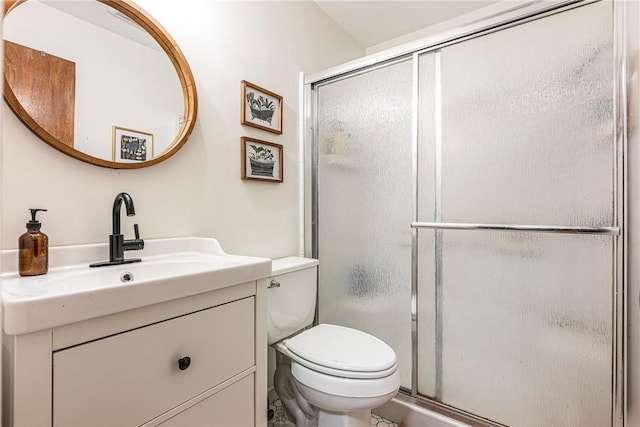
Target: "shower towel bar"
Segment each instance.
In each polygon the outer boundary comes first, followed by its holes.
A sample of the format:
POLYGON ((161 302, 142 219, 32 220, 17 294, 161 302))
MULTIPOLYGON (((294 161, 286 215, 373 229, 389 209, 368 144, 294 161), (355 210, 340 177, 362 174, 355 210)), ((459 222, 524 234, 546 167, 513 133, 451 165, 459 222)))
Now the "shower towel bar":
POLYGON ((519 231, 545 233, 583 234, 590 234, 611 235, 616 236, 620 234, 619 227, 595 227, 575 226, 535 225, 490 224, 458 223, 432 222, 412 222, 410 227, 415 228, 437 229, 456 230, 481 230, 504 231, 519 231))

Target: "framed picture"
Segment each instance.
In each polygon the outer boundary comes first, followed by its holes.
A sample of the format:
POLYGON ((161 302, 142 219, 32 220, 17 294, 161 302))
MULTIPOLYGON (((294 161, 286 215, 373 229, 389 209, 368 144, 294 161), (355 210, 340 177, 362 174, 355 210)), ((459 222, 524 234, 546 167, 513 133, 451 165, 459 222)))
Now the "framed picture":
POLYGON ((241 137, 241 178, 244 180, 257 180, 279 182, 283 182, 283 147, 282 145, 247 137, 241 137))
POLYGON ((278 134, 282 134, 282 102, 283 98, 276 94, 244 80, 241 83, 241 124, 251 126, 278 134))
POLYGON ((152 159, 154 155, 153 144, 153 134, 131 129, 113 126, 112 135, 112 160, 116 162, 132 163, 145 161, 152 159))

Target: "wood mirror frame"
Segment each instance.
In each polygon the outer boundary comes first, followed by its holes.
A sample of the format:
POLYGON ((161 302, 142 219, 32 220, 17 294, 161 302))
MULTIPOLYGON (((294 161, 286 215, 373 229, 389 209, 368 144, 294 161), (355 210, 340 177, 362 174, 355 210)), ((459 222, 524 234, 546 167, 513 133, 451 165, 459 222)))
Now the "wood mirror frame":
MULTIPOLYGON (((179 129, 175 138, 163 152, 152 159, 136 163, 120 163, 91 156, 65 144, 38 125, 17 99, 4 74, 4 97, 8 104, 23 122, 28 127, 43 140, 58 150, 79 160, 102 167, 117 169, 130 169, 146 167, 162 162, 173 155, 186 143, 194 128, 197 115, 197 95, 194 78, 184 55, 168 32, 151 16, 131 0, 96 0, 124 14, 133 20, 155 39, 170 59, 178 75, 184 98, 184 120, 179 129)), ((27 0, 4 0, 4 17, 14 9, 27 0)))

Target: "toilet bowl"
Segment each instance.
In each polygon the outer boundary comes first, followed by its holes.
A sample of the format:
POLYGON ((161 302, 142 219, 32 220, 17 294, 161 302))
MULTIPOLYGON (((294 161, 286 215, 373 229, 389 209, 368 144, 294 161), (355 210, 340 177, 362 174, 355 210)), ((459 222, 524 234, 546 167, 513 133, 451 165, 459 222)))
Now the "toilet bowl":
MULTIPOLYGON (((332 426, 357 427, 370 425, 371 409, 383 405, 397 393, 400 385, 400 378, 395 354, 391 348, 377 338, 357 330, 336 325, 320 324, 293 337, 275 344, 275 349, 284 356, 290 359, 290 364, 284 365, 291 372, 277 373, 293 383, 294 389, 281 390, 282 381, 275 380, 276 393, 287 395, 287 402, 298 402, 301 396, 311 407, 300 405, 306 419, 316 419, 319 427, 332 426)), ((309 423, 301 425, 315 425, 309 423)))
POLYGON ((375 337, 359 330, 336 325, 322 324, 306 329, 311 323, 315 309, 317 261, 303 258, 288 258, 273 261, 273 273, 268 294, 268 325, 269 343, 277 351, 277 366, 274 376, 274 388, 281 400, 290 426, 303 427, 370 427, 371 410, 384 404, 396 394, 400 386, 400 379, 395 352, 387 344, 375 337))

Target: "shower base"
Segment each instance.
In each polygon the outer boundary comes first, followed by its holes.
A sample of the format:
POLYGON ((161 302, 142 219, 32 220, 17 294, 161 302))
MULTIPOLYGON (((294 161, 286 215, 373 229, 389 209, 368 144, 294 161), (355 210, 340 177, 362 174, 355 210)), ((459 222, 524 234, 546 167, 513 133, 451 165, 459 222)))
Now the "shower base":
POLYGON ((376 414, 388 420, 392 420, 402 427, 483 427, 498 425, 488 421, 476 420, 470 416, 468 417, 461 415, 446 407, 438 404, 413 398, 400 392, 394 398, 384 405, 378 408, 373 410, 376 414))

